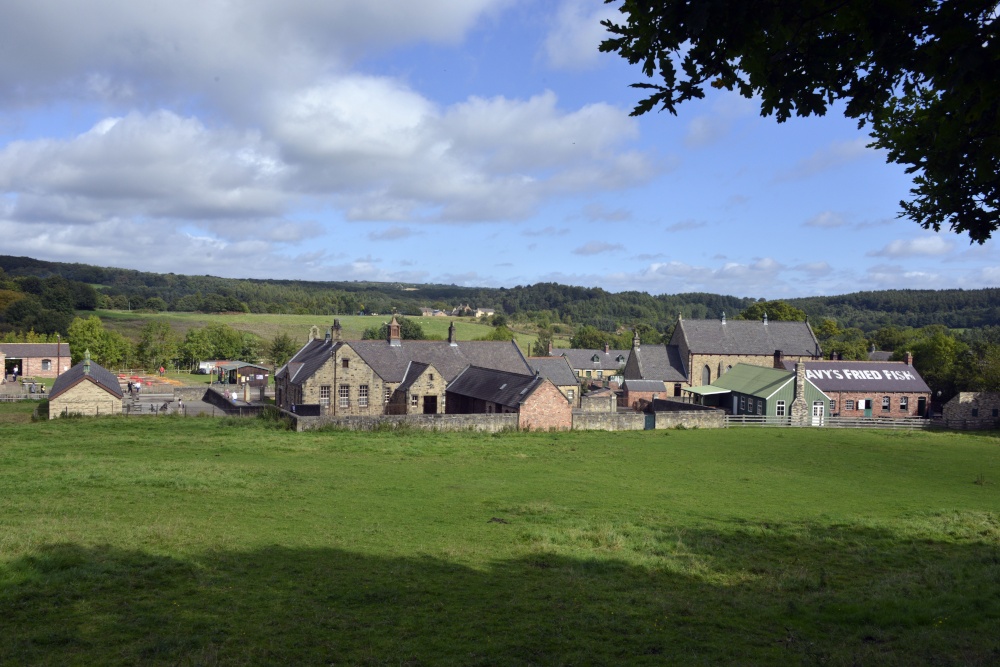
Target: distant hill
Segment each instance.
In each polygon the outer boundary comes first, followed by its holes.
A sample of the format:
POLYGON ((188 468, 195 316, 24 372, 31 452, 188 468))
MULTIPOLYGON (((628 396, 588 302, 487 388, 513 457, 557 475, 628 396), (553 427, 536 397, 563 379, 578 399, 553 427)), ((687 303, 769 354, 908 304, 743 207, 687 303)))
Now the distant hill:
MULTIPOLYGON (((599 288, 587 288, 546 283, 508 288, 474 288, 435 284, 239 279, 154 273, 73 263, 48 262, 25 257, 0 256, 0 266, 11 278, 56 276, 93 285, 99 291, 100 307, 211 312, 242 310, 247 312, 331 315, 364 312, 418 314, 421 307, 454 307, 461 304, 494 309, 509 316, 524 317, 543 323, 589 324, 607 332, 643 323, 665 332, 680 314, 690 319, 736 316, 756 300, 701 292, 654 296, 644 292, 611 293, 599 288)), ((1000 324, 1000 288, 972 290, 885 290, 826 297, 822 296, 784 300, 807 313, 813 321, 826 317, 835 319, 841 327, 855 327, 869 331, 888 325, 919 327, 937 323, 953 328, 971 328, 1000 324)))

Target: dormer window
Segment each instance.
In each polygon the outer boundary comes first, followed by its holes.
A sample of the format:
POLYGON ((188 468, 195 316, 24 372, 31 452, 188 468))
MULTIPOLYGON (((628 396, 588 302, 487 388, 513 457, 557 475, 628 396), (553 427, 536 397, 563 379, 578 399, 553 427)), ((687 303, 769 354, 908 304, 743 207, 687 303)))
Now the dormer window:
POLYGON ((595 354, 592 358, 592 362, 597 363, 600 361, 600 357, 599 356, 595 354))

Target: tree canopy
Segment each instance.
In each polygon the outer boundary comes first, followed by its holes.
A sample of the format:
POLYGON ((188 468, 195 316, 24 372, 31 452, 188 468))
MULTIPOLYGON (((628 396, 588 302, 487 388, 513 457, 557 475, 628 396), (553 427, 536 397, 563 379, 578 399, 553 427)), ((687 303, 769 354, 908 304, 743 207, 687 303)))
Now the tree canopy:
POLYGON ((1000 88, 996 84, 1000 63, 997 0, 917 0, 913 2, 871 2, 867 0, 751 0, 735 3, 724 0, 606 0, 609 4, 621 2, 622 21, 603 21, 611 36, 600 47, 603 52, 616 52, 654 81, 631 84, 650 93, 632 111, 637 116, 659 107, 676 115, 677 104, 704 96, 705 84, 760 99, 761 113, 782 122, 793 116, 823 115, 834 102, 844 101, 846 116, 871 127, 872 146, 887 150, 888 160, 903 165, 914 177, 911 201, 901 201, 902 214, 937 232, 944 225, 983 244, 1000 225, 1000 88))

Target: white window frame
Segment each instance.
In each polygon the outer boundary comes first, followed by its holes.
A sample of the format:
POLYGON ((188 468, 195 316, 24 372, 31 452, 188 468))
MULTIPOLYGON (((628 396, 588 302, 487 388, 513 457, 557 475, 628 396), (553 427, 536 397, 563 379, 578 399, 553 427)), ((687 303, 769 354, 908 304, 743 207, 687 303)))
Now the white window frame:
POLYGON ((41 362, 41 371, 52 371, 52 363, 51 359, 43 359, 41 362))
POLYGON ((908 396, 904 395, 900 396, 899 405, 900 410, 904 411, 908 411, 908 396))
POLYGON ((891 397, 887 396, 883 396, 882 401, 882 412, 891 412, 891 397))
POLYGON ((331 385, 321 385, 319 395, 319 402, 322 407, 329 408, 330 404, 331 385))
POLYGON ((781 417, 785 416, 785 400, 777 400, 775 406, 776 416, 781 417))
POLYGON ((369 385, 359 385, 358 392, 358 402, 359 408, 367 408, 369 404, 369 385))
POLYGON ((419 407, 419 395, 414 393, 415 394, 411 394, 410 399, 410 407, 419 407))
POLYGON ((391 388, 387 387, 384 390, 384 403, 388 404, 390 402, 391 398, 392 392, 391 388))
POLYGON ((845 401, 845 411, 854 411, 855 409, 855 402, 853 399, 849 399, 845 401))
POLYGON ((341 384, 338 388, 339 407, 342 409, 346 409, 350 408, 350 385, 346 384, 341 384))

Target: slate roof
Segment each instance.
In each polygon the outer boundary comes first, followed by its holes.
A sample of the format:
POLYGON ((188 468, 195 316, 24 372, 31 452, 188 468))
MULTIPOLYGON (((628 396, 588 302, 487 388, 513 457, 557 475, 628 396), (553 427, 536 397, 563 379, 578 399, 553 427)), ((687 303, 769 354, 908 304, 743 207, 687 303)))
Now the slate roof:
POLYGON ((485 368, 469 366, 448 385, 447 392, 478 399, 489 401, 514 409, 547 380, 539 375, 527 375, 485 368))
POLYGON ((300 384, 315 373, 323 364, 331 358, 336 346, 341 343, 323 339, 311 339, 275 374, 275 379, 286 378, 293 384, 300 384))
POLYGON ((110 393, 117 398, 121 399, 123 395, 117 375, 91 361, 89 376, 85 371, 85 362, 80 362, 58 376, 52 385, 49 395, 50 401, 79 383, 85 381, 93 382, 110 393))
POLYGON ((871 351, 868 356, 869 361, 886 362, 890 360, 893 354, 893 351, 871 351))
POLYGON ((680 353, 677 345, 650 345, 633 349, 641 378, 647 380, 658 380, 664 382, 687 382, 680 353))
POLYGON ((726 320, 679 320, 672 340, 682 337, 691 352, 698 354, 771 355, 778 349, 787 356, 820 356, 820 346, 808 322, 774 321, 767 323, 755 320, 726 320))
POLYGON ((270 372, 270 367, 265 366, 248 362, 236 361, 234 362, 227 362, 216 367, 217 370, 221 369, 225 371, 236 370, 242 368, 248 368, 248 367, 262 370, 270 372))
POLYGON ((603 349, 561 349, 552 351, 552 356, 565 356, 573 369, 584 369, 608 371, 615 372, 627 362, 630 354, 630 350, 610 350, 606 353, 603 349), (598 361, 592 360, 596 356, 598 361), (621 362, 617 359, 622 356, 621 362))
POLYGON ((630 392, 657 392, 661 393, 665 392, 665 386, 663 381, 643 379, 625 379, 622 385, 623 389, 630 392))
POLYGON ((534 373, 515 342, 475 341, 463 341, 452 344, 447 341, 430 341, 404 340, 398 345, 390 345, 384 340, 338 341, 315 339, 310 341, 283 367, 276 374, 276 378, 288 377, 291 383, 300 384, 310 377, 331 358, 338 346, 347 344, 383 381, 392 383, 403 382, 410 363, 415 362, 434 366, 448 383, 467 367, 476 366, 529 375, 534 373))
MULTIPOLYGON (((930 389, 913 366, 900 362, 853 361, 804 361, 808 379, 821 390, 834 392, 849 391, 884 393, 908 392, 913 393, 930 393, 930 389)), ((794 362, 785 361, 785 368, 794 368, 794 362)))
POLYGON ((68 358, 71 357, 70 347, 68 343, 0 343, 0 350, 7 358, 50 358, 54 359, 58 357, 68 358))
POLYGON ((527 361, 514 342, 474 341, 463 341, 452 344, 447 341, 422 341, 404 340, 401 345, 391 346, 380 340, 367 340, 346 342, 385 382, 403 382, 408 364, 412 361, 429 364, 435 367, 448 383, 468 366, 476 366, 524 374, 533 374, 527 361))
POLYGON ((419 376, 432 367, 427 364, 416 362, 410 362, 407 369, 404 374, 404 379, 397 389, 398 391, 407 392, 419 376))
POLYGON ((577 377, 567 358, 562 356, 557 357, 529 357, 528 362, 533 372, 536 372, 547 379, 557 386, 562 386, 577 385, 578 381, 577 377))

